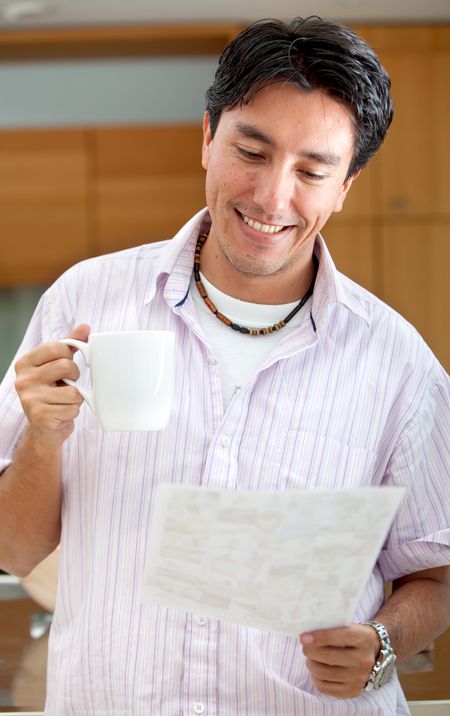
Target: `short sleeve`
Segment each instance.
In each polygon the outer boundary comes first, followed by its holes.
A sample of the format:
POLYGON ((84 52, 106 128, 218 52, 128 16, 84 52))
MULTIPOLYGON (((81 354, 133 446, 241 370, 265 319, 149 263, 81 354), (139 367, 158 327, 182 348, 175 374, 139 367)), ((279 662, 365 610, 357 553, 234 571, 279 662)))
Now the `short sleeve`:
POLYGON ((27 423, 22 407, 15 388, 15 373, 14 366, 19 357, 46 341, 53 340, 65 334, 68 328, 63 316, 62 307, 62 302, 58 297, 59 289, 55 283, 41 298, 36 308, 21 344, 0 386, 0 473, 8 467, 12 460, 14 450, 27 423))
POLYGON ((438 363, 427 386, 426 395, 421 397, 421 405, 396 446, 389 462, 384 481, 386 485, 407 487, 407 493, 394 522, 378 561, 384 580, 389 581, 411 573, 434 567, 450 564, 450 455, 449 442, 450 408, 448 377, 438 363))

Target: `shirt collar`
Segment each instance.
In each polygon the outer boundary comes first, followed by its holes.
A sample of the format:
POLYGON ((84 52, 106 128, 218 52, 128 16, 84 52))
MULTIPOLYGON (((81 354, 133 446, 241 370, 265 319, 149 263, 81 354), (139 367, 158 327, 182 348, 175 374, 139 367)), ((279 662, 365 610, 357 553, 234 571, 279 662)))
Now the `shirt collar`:
POLYGON ((311 316, 319 332, 327 322, 330 307, 335 304, 341 304, 354 314, 369 323, 369 318, 364 306, 352 291, 348 283, 348 279, 341 274, 336 268, 323 238, 321 234, 317 234, 314 251, 319 261, 311 308, 311 316))
POLYGON ((196 243, 200 233, 208 233, 211 221, 206 207, 192 217, 168 243, 165 250, 161 254, 156 268, 155 277, 145 296, 145 304, 150 303, 159 287, 162 291, 167 304, 172 308, 183 303, 188 293, 190 281, 193 269, 193 263, 196 243))
MULTIPOLYGON (((183 304, 188 294, 193 267, 193 259, 197 240, 200 233, 208 233, 212 221, 206 207, 192 217, 180 230, 168 244, 166 249, 160 256, 154 280, 146 293, 145 303, 150 302, 159 287, 163 292, 165 301, 172 308, 183 304)), ((311 319, 315 330, 320 332, 327 321, 330 307, 334 304, 342 304, 353 313, 369 323, 369 317, 362 303, 350 289, 346 279, 336 268, 322 236, 317 234, 314 251, 319 261, 311 308, 311 319)))

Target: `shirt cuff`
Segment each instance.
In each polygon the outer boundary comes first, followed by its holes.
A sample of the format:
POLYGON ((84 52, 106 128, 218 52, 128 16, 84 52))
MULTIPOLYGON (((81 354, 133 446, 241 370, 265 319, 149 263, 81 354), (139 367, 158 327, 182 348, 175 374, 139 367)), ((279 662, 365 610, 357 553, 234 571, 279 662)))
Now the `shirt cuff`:
POLYGON ((378 561, 378 565, 383 576, 384 581, 388 582, 409 574, 427 569, 444 566, 450 564, 450 530, 444 530, 429 535, 419 540, 412 541, 381 551, 378 561))

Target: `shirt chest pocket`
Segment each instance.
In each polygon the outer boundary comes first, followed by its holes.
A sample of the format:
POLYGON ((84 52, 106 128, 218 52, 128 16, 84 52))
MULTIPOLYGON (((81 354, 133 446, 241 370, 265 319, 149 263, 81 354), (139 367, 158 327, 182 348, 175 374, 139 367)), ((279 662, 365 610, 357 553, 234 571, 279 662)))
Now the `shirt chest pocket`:
POLYGON ((318 435, 302 430, 290 430, 279 439, 274 458, 274 467, 270 480, 270 488, 278 490, 312 488, 327 488, 331 489, 370 486, 372 482, 376 457, 376 453, 366 449, 346 444, 327 436, 318 435))

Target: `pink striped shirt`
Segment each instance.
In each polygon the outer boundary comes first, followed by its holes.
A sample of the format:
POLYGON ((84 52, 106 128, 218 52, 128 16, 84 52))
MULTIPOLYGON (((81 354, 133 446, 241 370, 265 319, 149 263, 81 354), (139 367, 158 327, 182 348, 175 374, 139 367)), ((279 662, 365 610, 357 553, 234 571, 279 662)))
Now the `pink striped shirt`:
MULTIPOLYGON (((384 716, 409 712, 397 678, 379 690, 351 700, 337 700, 318 693, 306 668, 301 646, 297 639, 141 603, 139 598, 154 491, 160 481, 251 490, 376 485, 406 485, 408 492, 356 611, 354 621, 365 621, 375 614, 383 600, 383 582, 411 572, 448 563, 448 447, 444 434, 449 424, 447 375, 412 326, 379 300, 337 272, 320 236, 315 244, 320 263, 310 312, 294 331, 279 334, 279 343, 255 376, 235 395, 224 413, 218 367, 200 327, 189 288, 195 239, 209 217, 200 211, 172 241, 148 245, 89 260, 72 268, 44 294, 18 353, 67 334, 77 323, 88 322, 94 331, 156 328, 175 330, 178 349, 176 399, 168 429, 161 433, 103 433, 87 407, 83 406, 73 435, 64 444, 61 569, 57 605, 50 636, 47 716, 237 716, 311 716, 384 716)), ((0 388, 0 469, 8 464, 25 421, 13 386, 12 368, 0 388)), ((87 381, 80 361, 81 380, 87 381)))

